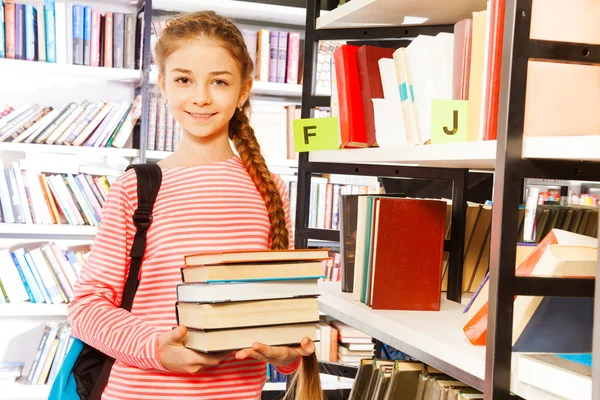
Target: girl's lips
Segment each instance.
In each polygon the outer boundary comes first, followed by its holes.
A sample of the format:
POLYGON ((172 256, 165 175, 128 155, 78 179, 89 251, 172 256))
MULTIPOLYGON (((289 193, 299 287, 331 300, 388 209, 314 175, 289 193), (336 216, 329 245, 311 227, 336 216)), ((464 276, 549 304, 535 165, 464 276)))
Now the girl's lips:
POLYGON ((206 121, 218 113, 193 113, 187 112, 191 117, 198 121, 206 121))

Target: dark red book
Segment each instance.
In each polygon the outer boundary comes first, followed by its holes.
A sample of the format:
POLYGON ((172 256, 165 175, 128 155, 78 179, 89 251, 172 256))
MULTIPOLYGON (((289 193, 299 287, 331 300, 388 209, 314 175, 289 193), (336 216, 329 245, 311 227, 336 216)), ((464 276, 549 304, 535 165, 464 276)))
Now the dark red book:
POLYGON ((372 100, 374 98, 382 99, 384 96, 379 67, 378 62, 381 58, 388 58, 393 59, 393 54, 396 49, 366 45, 362 45, 357 52, 357 57, 360 88, 365 120, 367 144, 369 147, 373 146, 377 146, 374 116, 374 110, 372 100))
POLYGON ((361 91, 359 80, 357 57, 358 46, 348 45, 343 45, 333 53, 334 60, 339 104, 339 119, 341 143, 341 148, 346 148, 367 147, 367 139, 364 112, 362 101, 361 91))
POLYGON ((439 311, 440 305, 443 250, 444 245, 446 212, 447 205, 445 201, 395 198, 376 198, 375 203, 375 218, 373 229, 373 263, 371 297, 371 308, 376 309, 401 310, 424 310, 439 311))

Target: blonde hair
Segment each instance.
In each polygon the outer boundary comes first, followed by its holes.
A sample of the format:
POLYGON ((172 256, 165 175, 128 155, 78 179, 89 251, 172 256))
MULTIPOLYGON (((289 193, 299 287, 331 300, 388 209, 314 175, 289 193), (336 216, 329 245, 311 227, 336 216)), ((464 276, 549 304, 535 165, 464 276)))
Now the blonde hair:
MULTIPOLYGON (((185 42, 200 37, 210 38, 221 44, 231 55, 238 64, 243 83, 251 80, 254 68, 253 63, 247 49, 241 32, 233 22, 211 11, 201 11, 182 15, 169 19, 155 46, 156 59, 160 73, 164 76, 165 60, 185 42)), ((250 101, 246 100, 241 109, 236 110, 229 124, 229 135, 247 171, 265 202, 271 227, 270 234, 271 249, 287 249, 289 245, 289 235, 286 225, 282 200, 278 189, 261 153, 254 131, 249 122, 248 113, 250 101)), ((303 357, 301 365, 292 378, 291 388, 295 390, 295 398, 299 400, 318 400, 323 398, 320 382, 318 363, 315 352, 311 356, 303 357)))

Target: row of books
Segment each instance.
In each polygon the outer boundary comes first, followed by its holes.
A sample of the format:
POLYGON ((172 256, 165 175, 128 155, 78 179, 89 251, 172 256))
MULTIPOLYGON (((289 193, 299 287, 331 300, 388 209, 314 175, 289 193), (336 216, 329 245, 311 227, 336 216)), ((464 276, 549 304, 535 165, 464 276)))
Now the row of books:
POLYGON ((43 5, 21 4, 10 0, 0 1, 0 12, 3 16, 4 24, 0 26, 0 58, 47 62, 53 63, 135 69, 140 52, 142 30, 137 27, 136 15, 132 13, 112 12, 101 13, 88 5, 75 5, 59 1, 45 0, 43 5))
MULTIPOLYGON (((498 49, 503 34, 488 35, 490 29, 502 29, 503 24, 492 20, 493 12, 486 8, 455 24, 453 33, 440 33, 436 35, 419 35, 405 47, 395 49, 366 45, 362 46, 344 45, 334 53, 332 103, 333 115, 340 116, 341 147, 352 147, 421 145, 431 143, 434 121, 440 120, 440 115, 434 115, 434 100, 454 100, 463 102, 467 110, 466 123, 460 132, 465 132, 464 141, 496 140, 499 69, 498 49)), ((524 130, 524 136, 598 135, 599 118, 592 112, 600 103, 600 94, 588 86, 590 81, 598 80, 598 69, 591 66, 533 61, 528 66, 527 94, 524 130)), ((552 23, 538 23, 532 30, 532 37, 561 40, 552 23)), ((556 2, 539 8, 546 17, 539 20, 561 20, 564 9, 556 2)), ((595 42, 593 27, 577 26, 573 35, 579 38, 578 42, 595 42)), ((574 13, 586 13, 584 5, 574 13)))
POLYGON ((21 169, 18 161, 14 161, 12 167, 4 170, 0 175, 0 199, 1 221, 8 223, 50 224, 89 225, 98 226, 103 205, 111 185, 115 178, 110 176, 94 176, 86 174, 47 174, 34 171, 21 169))
POLYGON ((169 151, 175 151, 178 147, 181 140, 182 130, 181 124, 174 119, 170 110, 167 106, 157 87, 154 87, 150 92, 148 136, 147 147, 148 150, 169 151))
POLYGON ((134 127, 141 114, 141 96, 137 96, 133 102, 127 101, 100 101, 96 103, 85 100, 81 103, 71 102, 61 107, 43 106, 36 103, 28 104, 15 108, 6 106, 3 110, 11 110, 4 117, 0 118, 0 142, 51 144, 96 147, 124 147, 131 136, 134 127))
POLYGON ((386 400, 400 399, 413 400, 452 400, 483 399, 484 395, 479 391, 428 365, 418 362, 399 360, 391 360, 376 358, 365 358, 360 361, 358 371, 352 387, 349 399, 375 400, 379 399, 386 400))
MULTIPOLYGON (((592 349, 592 339, 594 312, 594 297, 584 298, 541 296, 515 296, 513 312, 512 347, 514 352, 563 353, 590 353, 592 349)), ((596 274, 598 254, 598 238, 591 237, 554 228, 550 231, 539 244, 531 246, 518 245, 524 249, 524 255, 517 260, 515 274, 519 276, 544 277, 593 278, 596 274)), ((474 345, 486 345, 488 314, 489 277, 484 281, 463 311, 470 317, 462 329, 468 340, 474 345)))
POLYGON ((346 185, 333 183, 326 177, 311 177, 311 195, 309 205, 309 228, 324 229, 332 229, 337 230, 340 226, 340 200, 341 196, 353 194, 375 194, 382 193, 383 189, 379 184, 370 186, 364 185, 346 185))
POLYGON ((40 339, 36 353, 30 370, 27 377, 28 384, 35 385, 43 385, 45 384, 52 385, 61 366, 75 338, 72 334, 72 330, 66 321, 61 323, 52 323, 46 324, 44 331, 40 339))
POLYGON ((317 280, 322 277, 323 269, 322 261, 328 258, 328 250, 280 250, 276 251, 246 251, 189 255, 184 258, 185 265, 182 269, 183 283, 177 286, 177 302, 176 306, 178 323, 190 328, 183 344, 189 348, 204 352, 212 352, 250 347, 256 341, 271 345, 296 344, 306 337, 316 340, 316 324, 319 320, 319 312, 316 298, 318 294, 317 280))
POLYGON ((73 294, 73 289, 84 262, 90 250, 90 245, 64 247, 54 243, 48 243, 42 244, 36 243, 0 250, 0 256, 3 267, 0 271, 0 287, 4 296, 0 296, 0 303, 17 303, 27 301, 34 303, 56 304, 69 302, 73 294))

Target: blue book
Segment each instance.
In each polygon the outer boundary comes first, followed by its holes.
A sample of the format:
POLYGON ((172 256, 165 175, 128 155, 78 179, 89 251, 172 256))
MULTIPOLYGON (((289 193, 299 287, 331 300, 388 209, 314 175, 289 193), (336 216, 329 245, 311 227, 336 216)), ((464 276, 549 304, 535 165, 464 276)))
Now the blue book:
POLYGON ((25 258, 25 251, 23 248, 19 248, 11 253, 15 263, 22 272, 33 295, 35 299, 34 303, 45 303, 45 298, 40 289, 33 273, 28 263, 25 258))
POLYGON ((84 18, 83 11, 83 6, 79 5, 73 5, 72 12, 72 22, 73 54, 73 64, 82 65, 84 60, 83 55, 84 54, 83 47, 84 18))
POLYGON ((15 266, 18 272, 24 287, 31 303, 36 303, 36 300, 28 283, 24 274, 24 272, 14 254, 15 253, 10 253, 13 260, 15 266))
POLYGON ((591 367, 592 365, 592 354, 590 353, 574 353, 572 354, 556 354, 558 357, 585 365, 586 366, 591 367))
POLYGON ((5 48, 6 46, 5 41, 6 43, 5 34, 5 30, 4 13, 5 15, 4 6, 4 0, 0 0, 0 58, 4 58, 6 57, 5 48))
POLYGON ((83 39, 83 64, 89 66, 91 65, 91 47, 92 25, 92 8, 89 6, 85 6, 84 9, 83 39))
MULTIPOLYGON (((55 0, 45 0, 44 4, 45 14, 45 30, 46 44, 45 42, 46 50, 46 62, 56 63, 56 34, 55 11, 55 0)), ((44 45, 43 43, 38 45, 44 45)))
POLYGON ((48 290, 44 284, 41 276, 30 254, 25 252, 24 256, 34 276, 36 283, 37 283, 45 302, 48 304, 52 304, 52 299, 48 290))
POLYGON ((25 4, 25 13, 24 11, 25 19, 25 59, 29 61, 35 61, 37 57, 36 56, 37 28, 37 11, 34 6, 29 4, 25 4))
POLYGON ((15 59, 19 60, 23 60, 25 55, 25 4, 15 4, 15 59))

